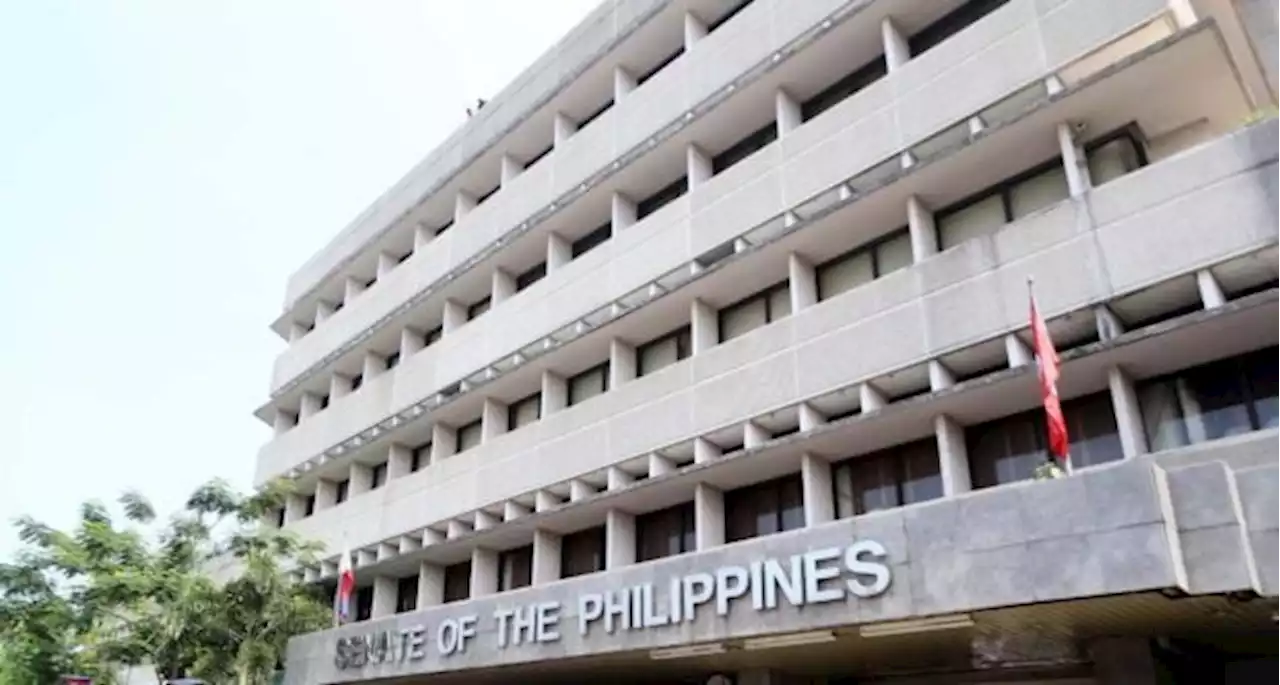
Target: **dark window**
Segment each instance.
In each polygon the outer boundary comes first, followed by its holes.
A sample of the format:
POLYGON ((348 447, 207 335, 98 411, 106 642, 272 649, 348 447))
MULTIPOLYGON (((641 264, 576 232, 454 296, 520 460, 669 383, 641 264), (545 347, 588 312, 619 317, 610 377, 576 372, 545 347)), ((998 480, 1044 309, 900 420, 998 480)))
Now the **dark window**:
POLYGON ((736 15, 754 0, 739 0, 735 5, 706 26, 708 35, 713 32, 736 15))
POLYGON ((1184 370, 1171 375, 1142 382, 1137 388, 1149 447, 1154 452, 1279 426, 1277 402, 1277 347, 1271 347, 1251 353, 1184 370))
POLYGON ((342 310, 345 305, 345 301, 337 301, 333 306, 331 315, 336 313, 341 310, 342 310))
POLYGON ((432 344, 438 341, 442 338, 443 334, 442 326, 438 326, 424 333, 424 347, 432 344))
POLYGON ((536 392, 532 394, 514 402, 508 407, 508 430, 513 431, 540 419, 541 403, 541 392, 536 392))
POLYGON ((546 262, 541 262, 522 273, 516 277, 516 288, 517 292, 525 289, 542 279, 546 274, 546 262))
POLYGON ((369 620, 371 617, 373 601, 373 586, 357 587, 355 594, 355 621, 362 621, 369 620))
POLYGON ((640 562, 691 552, 696 550, 694 502, 683 504, 636 517, 636 559, 640 562))
POLYGON ((818 93, 801 103, 801 119, 806 122, 822 113, 883 77, 887 73, 884 56, 880 56, 848 74, 818 93))
POLYGON ((908 39, 909 52, 913 57, 920 55, 976 22, 1008 2, 1008 0, 969 0, 968 2, 917 32, 908 39))
POLYGON ((491 297, 486 296, 467 307, 467 317, 468 321, 473 320, 488 311, 491 303, 491 297))
POLYGON ((375 284, 378 280, 376 273, 373 277, 366 281, 363 285, 364 289, 367 289, 375 284))
POLYGON ((721 309, 718 314, 718 323, 720 342, 725 342, 758 328, 788 316, 791 312, 790 294, 788 281, 784 281, 757 292, 721 309))
POLYGON ((488 191, 484 193, 476 198, 476 206, 478 206, 486 201, 496 193, 500 187, 500 184, 496 185, 488 191))
POLYGON ((533 549, 532 544, 501 552, 498 561, 498 591, 505 591, 517 589, 529 586, 532 580, 533 549))
POLYGON ((415 472, 421 469, 422 467, 430 462, 430 458, 432 446, 432 442, 428 441, 413 448, 411 452, 410 472, 415 472))
POLYGON ((342 503, 348 499, 350 484, 350 480, 348 479, 337 482, 335 486, 335 503, 342 503))
POLYGON ((410 576, 398 579, 397 588, 396 613, 403 613, 416 610, 417 606, 417 597, 419 582, 419 575, 410 576))
POLYGON ((329 394, 322 394, 324 395, 319 395, 318 410, 324 410, 329 406, 330 402, 330 398, 329 394))
POLYGON ((689 357, 691 353, 691 330, 690 326, 684 326, 642 345, 637 348, 637 376, 641 377, 689 357))
POLYGON ((609 373, 609 361, 605 362, 572 377, 567 380, 567 402, 570 407, 593 397, 608 391, 609 373))
POLYGON ((586 253, 610 239, 612 235, 612 228, 611 223, 607 222, 606 223, 577 240, 572 243, 571 250, 572 258, 576 258, 586 253))
POLYGON ((450 219, 444 224, 435 231, 435 234, 437 237, 442 235, 452 228, 454 223, 454 219, 450 219))
POLYGON ((577 125, 577 130, 582 130, 591 123, 602 115, 612 107, 614 103, 613 99, 611 98, 594 111, 583 118, 577 125))
POLYGON ((647 197, 637 202, 637 220, 641 220, 671 202, 685 194, 688 189, 687 175, 676 180, 647 197))
POLYGON ((864 245, 836 257, 816 267, 817 295, 819 300, 824 300, 897 270, 911 265, 913 259, 909 234, 905 229, 893 233, 869 245, 864 245))
POLYGON ((535 154, 525 161, 524 165, 525 169, 528 169, 545 157, 551 152, 554 147, 554 143, 549 143, 545 148, 535 154))
POLYGON ((371 489, 377 489, 386 483, 388 465, 386 461, 371 467, 371 489))
POLYGON ((636 78, 637 87, 650 79, 668 65, 676 60, 684 51, 683 44, 648 70, 643 73, 636 78))
MULTIPOLYGON (((973 488, 977 489, 1035 478, 1035 469, 1049 460, 1044 410, 1038 407, 1032 410, 965 429, 966 439, 973 488)), ((1078 468, 1121 459, 1122 453, 1109 393, 1103 392, 1062 403, 1070 442, 1070 457, 1072 466, 1078 468)))
POLYGON ((350 391, 353 392, 357 390, 362 386, 363 380, 363 374, 357 374, 352 376, 350 380, 350 391))
POLYGON ((774 121, 750 134, 712 158, 712 166, 713 174, 718 174, 748 157, 777 139, 777 127, 774 121))
POLYGON ((852 458, 836 465, 833 471, 837 517, 848 517, 874 511, 938 498, 943 495, 936 439, 930 438, 871 454, 852 458))
POLYGON ((314 514, 316 503, 316 498, 315 494, 310 494, 304 497, 304 516, 308 517, 314 514))
POLYGON ((443 603, 449 603, 469 599, 470 593, 471 561, 466 561, 447 566, 444 573, 444 580, 443 603))
POLYGON ((482 420, 478 419, 460 427, 456 430, 456 452, 460 453, 466 450, 481 444, 482 438, 482 420))
POLYGON ((730 542, 767 535, 799 528, 804 525, 804 513, 801 477, 798 473, 777 479, 731 491, 724 494, 724 504, 726 523, 726 540, 730 542))
POLYGON ((561 543, 561 578, 568 578, 605 570, 605 528, 601 526, 563 536, 561 543))
POLYGON ((277 529, 284 527, 286 519, 286 511, 284 507, 274 510, 274 517, 277 529))
POLYGON ((395 258, 396 263, 400 264, 406 261, 415 253, 415 249, 411 247, 408 251, 395 258))
POLYGON ((386 369, 393 369, 399 365, 401 358, 400 352, 397 351, 390 354, 386 357, 386 369))

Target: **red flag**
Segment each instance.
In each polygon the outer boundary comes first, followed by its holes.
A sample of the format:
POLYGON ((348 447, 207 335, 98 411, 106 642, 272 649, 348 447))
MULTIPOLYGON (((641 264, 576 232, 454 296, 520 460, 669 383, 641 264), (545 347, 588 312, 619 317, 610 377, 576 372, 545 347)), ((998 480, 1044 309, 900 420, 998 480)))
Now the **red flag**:
POLYGON ((350 551, 344 546, 339 562, 338 575, 338 585, 336 595, 336 622, 340 626, 348 622, 351 618, 351 602, 355 589, 355 578, 350 551))
POLYGON ((1037 361, 1041 393, 1046 416, 1050 452, 1065 468, 1068 458, 1069 440, 1057 388, 1057 383, 1059 376, 1059 359, 1046 325, 1037 308, 1034 293, 1030 293, 1030 315, 1035 357, 1037 361))

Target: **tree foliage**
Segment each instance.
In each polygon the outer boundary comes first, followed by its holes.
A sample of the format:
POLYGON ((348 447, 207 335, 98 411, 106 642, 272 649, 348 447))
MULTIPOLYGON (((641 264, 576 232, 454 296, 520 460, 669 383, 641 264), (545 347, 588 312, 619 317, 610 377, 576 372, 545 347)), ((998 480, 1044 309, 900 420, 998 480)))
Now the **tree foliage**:
POLYGON ((277 667, 289 636, 325 627, 330 611, 313 590, 293 581, 287 569, 313 564, 316 547, 261 521, 284 503, 289 484, 278 481, 249 496, 239 495, 224 481, 213 481, 192 492, 183 510, 157 529, 155 508, 138 492, 126 493, 117 501, 124 520, 117 520, 106 506, 94 501, 82 505, 78 522, 70 531, 58 530, 28 517, 14 522, 24 547, 11 563, 0 563, 0 685, 44 685, 58 682, 59 676, 73 673, 94 677, 96 682, 111 685, 121 665, 151 665, 160 680, 190 675, 212 682, 265 683, 277 667), (212 563, 231 558, 239 573, 219 584, 208 571, 212 563))

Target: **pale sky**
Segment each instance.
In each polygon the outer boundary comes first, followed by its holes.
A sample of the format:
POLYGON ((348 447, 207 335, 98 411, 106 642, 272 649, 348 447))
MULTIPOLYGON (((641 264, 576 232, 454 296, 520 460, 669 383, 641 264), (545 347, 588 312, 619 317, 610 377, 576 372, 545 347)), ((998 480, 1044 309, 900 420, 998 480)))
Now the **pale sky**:
POLYGON ((17 546, 10 520, 23 513, 62 527, 73 522, 81 500, 110 500, 129 487, 141 490, 164 512, 176 509, 194 486, 216 475, 248 488, 257 450, 271 434, 250 412, 266 399, 270 365, 285 344, 267 328, 279 311, 287 276, 466 118, 465 107, 498 91, 596 5, 598 0, 0 0, 0 440, 0 560, 9 557, 17 546))

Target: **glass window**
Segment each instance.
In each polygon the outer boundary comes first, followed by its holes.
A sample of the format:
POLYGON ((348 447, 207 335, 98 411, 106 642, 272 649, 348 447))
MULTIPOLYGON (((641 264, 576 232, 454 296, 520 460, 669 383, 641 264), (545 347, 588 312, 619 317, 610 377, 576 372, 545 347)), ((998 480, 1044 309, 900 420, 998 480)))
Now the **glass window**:
POLYGON ((1096 187, 1136 170, 1147 163, 1143 149, 1132 134, 1127 132, 1090 147, 1086 153, 1091 185, 1096 187))
POLYGON ((1277 426, 1277 348, 1273 347, 1189 369, 1165 377, 1149 380, 1139 385, 1138 392, 1147 439, 1151 450, 1158 451, 1277 426))
POLYGON ((448 603, 468 599, 470 594, 470 587, 471 565, 470 560, 445 567, 443 602, 448 603))
POLYGON ((612 224, 607 222, 593 231, 573 242, 571 248, 572 258, 576 258, 586 253, 610 239, 612 235, 612 224))
POLYGON ((442 326, 438 326, 426 332, 424 336, 424 347, 432 344, 438 341, 442 338, 443 334, 442 326))
POLYGON ((435 235, 438 237, 442 235, 452 228, 454 223, 453 219, 449 219, 446 223, 436 230, 435 235))
POLYGON ((853 458, 836 465, 833 472, 837 517, 847 517, 887 508, 939 498, 943 495, 936 441, 933 437, 875 453, 853 458))
POLYGON ((337 482, 335 488, 335 503, 342 503, 348 499, 350 487, 350 480, 348 479, 337 482))
POLYGON ((355 621, 362 621, 369 620, 371 617, 373 601, 373 586, 364 586, 356 589, 355 596, 355 621))
POLYGON ((1002 194, 995 193, 959 208, 943 210, 936 215, 936 223, 939 239, 939 249, 946 250, 969 240, 994 233, 1006 223, 1005 207, 1002 194))
POLYGON ((750 156, 755 152, 777 140, 777 125, 772 121, 743 138, 712 158, 712 174, 718 174, 750 156))
POLYGON ((540 280, 546 275, 546 262, 542 262, 519 274, 516 278, 516 288, 517 292, 522 291, 540 280))
POLYGON ((874 264, 872 252, 868 250, 860 250, 842 255, 819 266, 816 270, 819 300, 824 300, 868 282, 874 279, 874 264))
POLYGON ((419 575, 415 575, 398 579, 397 586, 396 613, 403 613, 416 610, 417 606, 417 597, 419 581, 419 575))
POLYGON ((689 357, 691 353, 691 330, 689 326, 684 326, 640 346, 637 350, 637 376, 641 377, 689 357))
POLYGON ((577 125, 578 131, 583 129, 607 111, 613 106, 614 102, 612 98, 610 98, 594 111, 583 118, 577 125))
POLYGON ((750 4, 754 0, 739 0, 735 5, 730 8, 715 20, 707 24, 707 33, 710 34, 716 30, 730 19, 735 16, 743 9, 750 4))
POLYGON ((727 541, 731 542, 799 528, 804 525, 802 483, 799 473, 763 483, 727 492, 724 496, 727 541))
POLYGON ((561 541, 561 578, 568 578, 605 570, 605 528, 601 526, 564 536, 561 541))
POLYGON ((363 374, 357 374, 352 376, 350 380, 350 391, 353 392, 357 390, 362 386, 363 380, 363 374))
POLYGON ((660 71, 679 57, 684 52, 683 45, 677 48, 677 49, 648 70, 637 76, 636 81, 638 87, 654 76, 660 71))
POLYGON ((598 395, 602 394, 608 390, 609 361, 585 371, 567 380, 568 394, 567 402, 570 407, 598 395))
MULTIPOLYGON (((273 512, 275 524, 278 529, 284 527, 286 520, 286 510, 283 506, 274 510, 273 512)), ((314 496, 311 497, 314 501, 314 496)))
POLYGON ((410 472, 416 472, 429 463, 431 454, 432 444, 431 440, 424 443, 413 448, 411 453, 410 472))
POLYGON ((1009 187, 1009 214, 1014 221, 1068 198, 1069 194, 1065 169, 1061 163, 1056 163, 1046 169, 1014 184, 1009 187))
POLYGON ((385 365, 388 370, 393 369, 398 366, 401 358, 399 351, 392 353, 386 357, 386 363, 385 365))
MULTIPOLYGON (((1044 411, 1038 406, 1036 409, 968 428, 966 438, 973 487, 977 489, 1034 478, 1035 469, 1049 459, 1044 411)), ((1073 467, 1083 467, 1118 460, 1122 454, 1109 393, 1102 392, 1063 403, 1063 411, 1067 426, 1073 467)))
POLYGON ((1008 2, 1008 0, 969 0, 966 3, 912 35, 907 41, 912 57, 920 55, 971 25, 1008 2))
POLYGON ((911 265, 913 261, 912 250, 909 233, 904 229, 876 244, 875 248, 876 258, 876 277, 881 277, 911 265))
POLYGON ((512 431, 536 421, 540 419, 541 403, 541 392, 536 392, 511 404, 508 409, 508 430, 512 431))
POLYGON ((694 502, 683 504, 636 517, 637 561, 641 562, 695 551, 696 545, 694 515, 694 502))
POLYGON ((685 194, 688 188, 687 176, 680 178, 637 203, 637 221, 643 219, 657 210, 685 194))
POLYGON ((507 591, 530 586, 532 578, 533 550, 532 544, 499 553, 498 578, 498 591, 507 591))
POLYGON ((886 74, 886 63, 882 54, 870 62, 854 70, 813 96, 801 103, 801 120, 806 122, 822 113, 878 80, 886 74))
POLYGON ((388 465, 386 461, 371 467, 371 489, 377 489, 386 483, 387 477, 387 471, 388 465))
POLYGON ((479 419, 459 427, 456 431, 456 452, 462 452, 466 450, 480 445, 482 440, 482 421, 479 419))
POLYGON ((326 409, 330 403, 330 398, 329 394, 318 395, 318 411, 326 409))
POLYGON ((720 342, 725 342, 757 328, 780 319, 790 314, 790 294, 788 281, 784 281, 745 298, 720 310, 718 314, 720 342))
POLYGON ((316 494, 310 494, 305 496, 304 501, 304 517, 308 517, 314 514, 316 503, 316 494))
POLYGON ((489 310, 491 302, 491 298, 487 296, 470 305, 467 310, 467 317, 468 321, 472 320, 480 316, 489 310))

